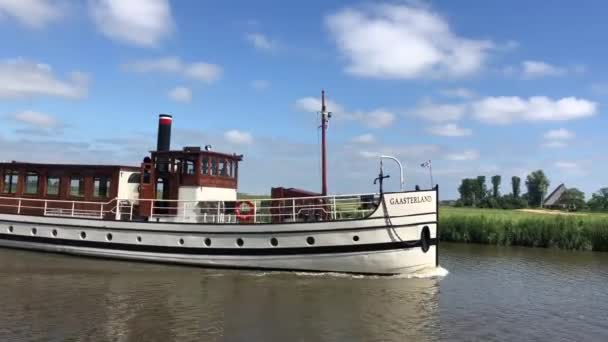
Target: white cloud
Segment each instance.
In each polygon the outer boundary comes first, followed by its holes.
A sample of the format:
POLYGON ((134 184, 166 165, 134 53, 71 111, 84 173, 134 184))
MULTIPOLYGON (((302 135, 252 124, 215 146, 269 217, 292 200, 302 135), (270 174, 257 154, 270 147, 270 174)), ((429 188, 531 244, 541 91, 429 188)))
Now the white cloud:
POLYGON ((580 162, 566 161, 558 161, 554 163, 554 164, 556 168, 563 172, 572 174, 583 175, 587 173, 587 171, 580 162))
POLYGON ((466 150, 462 152, 452 153, 450 153, 446 155, 446 159, 454 161, 470 161, 479 159, 479 152, 475 150, 466 150))
POLYGON ((389 111, 382 109, 377 109, 367 113, 359 113, 360 117, 359 120, 369 127, 374 128, 382 128, 390 126, 393 124, 396 118, 395 114, 389 111))
POLYGON ((454 123, 446 123, 448 124, 443 124, 432 126, 428 130, 431 134, 441 136, 454 137, 458 137, 469 136, 473 133, 471 129, 461 127, 454 123))
MULTIPOLYGON (((380 108, 370 111, 348 111, 341 105, 335 102, 326 99, 326 103, 327 111, 332 112, 333 116, 336 120, 357 121, 371 128, 382 128, 390 126, 396 120, 396 116, 393 112, 380 108)), ((309 112, 313 113, 320 112, 321 108, 321 100, 314 97, 306 97, 297 100, 295 104, 296 109, 305 112, 309 112)))
POLYGON ((177 87, 171 90, 170 90, 168 94, 169 98, 177 102, 187 103, 191 102, 192 98, 192 92, 190 88, 186 87, 177 87))
POLYGON ((412 145, 383 146, 379 146, 374 150, 359 150, 358 155, 364 158, 376 158, 382 155, 388 155, 409 160, 416 160, 422 158, 430 158, 438 153, 440 150, 439 146, 428 144, 416 144, 412 145))
MULTIPOLYGON (((295 106, 297 110, 305 112, 309 112, 313 113, 321 111, 321 99, 314 97, 307 97, 296 100, 295 106)), ((326 105, 327 111, 332 112, 335 116, 340 117, 347 114, 344 109, 343 106, 331 100, 326 99, 326 105)))
POLYGON ((562 148, 567 146, 567 145, 564 141, 550 140, 552 141, 547 141, 543 142, 542 147, 551 148, 562 148))
POLYGON ((64 6, 63 2, 55 0, 0 0, 0 19, 4 16, 12 17, 24 25, 33 28, 41 28, 62 16, 61 10, 64 6))
POLYGON ((563 68, 560 68, 547 63, 542 61, 534 61, 530 60, 522 62, 522 72, 524 78, 537 78, 547 76, 558 76, 562 75, 567 71, 563 68))
POLYGON ((469 89, 465 88, 452 88, 450 89, 443 89, 441 92, 442 95, 448 97, 459 98, 464 99, 468 99, 472 98, 476 96, 475 92, 469 89))
POLYGON ((575 135, 574 133, 564 128, 560 128, 558 129, 549 131, 544 134, 544 138, 550 140, 565 140, 573 138, 575 135))
POLYGON ((253 138, 251 134, 247 132, 243 132, 238 130, 230 130, 226 132, 225 131, 224 137, 227 141, 234 144, 245 145, 250 144, 253 142, 253 138))
POLYGON ((179 57, 165 57, 165 58, 145 60, 136 61, 124 64, 122 68, 128 71, 143 73, 158 72, 176 74, 180 75, 180 76, 208 83, 212 83, 218 80, 221 76, 223 71, 221 67, 217 65, 204 62, 185 63, 179 57))
POLYGON ((592 116, 596 113, 598 104, 594 102, 573 97, 567 97, 556 100, 543 96, 535 96, 527 99, 518 97, 488 97, 478 101, 473 102, 472 107, 473 116, 477 119, 484 122, 492 124, 506 124, 518 121, 564 121, 578 119, 592 116))
POLYGON ((266 89, 270 86, 270 82, 266 80, 255 80, 251 82, 251 87, 258 91, 261 91, 266 89))
POLYGON ((590 86, 591 91, 599 95, 607 95, 608 93, 608 84, 604 83, 595 83, 590 86))
POLYGON ((221 67, 217 65, 203 62, 198 62, 185 66, 184 73, 185 76, 193 79, 203 81, 208 83, 212 83, 220 78, 223 72, 221 67))
POLYGON ((553 65, 544 61, 532 60, 527 60, 518 65, 505 67, 503 71, 505 75, 518 77, 527 80, 536 79, 546 77, 553 77, 584 73, 587 68, 583 65, 577 65, 569 67, 553 65))
POLYGON ((148 47, 158 45, 161 40, 169 36, 173 29, 174 25, 169 0, 89 0, 89 11, 99 31, 104 35, 111 39, 135 45, 148 47))
POLYGON ((123 68, 129 71, 140 72, 154 72, 177 73, 183 73, 186 67, 179 57, 166 57, 157 59, 141 60, 124 64, 123 63, 123 68))
POLYGON ((575 135, 574 133, 563 128, 558 129, 549 131, 544 134, 544 141, 542 145, 543 147, 552 148, 561 148, 567 146, 567 141, 571 140, 575 135))
POLYGON ((505 51, 509 51, 517 49, 520 45, 519 42, 518 42, 514 40, 510 40, 505 43, 498 46, 498 48, 499 48, 505 51))
POLYGON ((374 151, 361 150, 360 152, 359 150, 359 156, 366 159, 373 159, 378 158, 382 155, 380 152, 374 151))
POLYGON ((29 61, 21 59, 0 61, 0 98, 14 99, 42 95, 70 98, 80 98, 86 96, 88 89, 88 76, 81 72, 74 72, 70 73, 68 79, 62 80, 56 78, 51 67, 46 64, 29 61))
POLYGON ((364 134, 354 137, 352 140, 354 143, 367 144, 375 142, 375 138, 374 135, 367 133, 369 134, 364 134))
POLYGON ((465 113, 466 109, 466 106, 462 104, 437 104, 429 102, 425 102, 413 110, 409 111, 408 114, 422 118, 431 121, 436 122, 455 121, 461 119, 465 113))
POLYGON ((277 43, 269 38, 265 35, 261 33, 249 33, 245 35, 245 39, 257 49, 260 50, 273 50, 277 48, 277 43))
POLYGON ((565 161, 557 161, 555 164, 555 166, 561 169, 575 169, 579 167, 577 163, 573 162, 565 161))
POLYGON ((33 111, 27 110, 29 111, 24 111, 13 114, 12 116, 15 121, 31 126, 35 128, 40 128, 49 129, 57 127, 59 125, 59 121, 54 117, 48 114, 40 112, 33 111))
POLYGON ((493 44, 489 41, 464 38, 453 33, 445 19, 427 8, 401 4, 377 4, 359 8, 346 8, 327 17, 326 23, 338 48, 349 62, 346 71, 357 76, 393 79, 407 79, 437 77, 458 77, 473 74, 481 69, 493 44))

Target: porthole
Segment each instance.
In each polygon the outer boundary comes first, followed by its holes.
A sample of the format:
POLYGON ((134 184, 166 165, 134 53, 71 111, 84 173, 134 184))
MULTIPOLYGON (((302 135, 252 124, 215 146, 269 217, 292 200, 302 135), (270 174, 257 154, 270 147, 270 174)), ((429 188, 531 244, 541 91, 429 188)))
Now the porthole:
POLYGON ((86 239, 86 234, 83 230, 80 234, 81 239, 86 239))
POLYGON ((271 237, 270 243, 271 245, 276 247, 278 245, 278 241, 277 239, 273 237, 272 239, 271 237))
POLYGON ((210 238, 206 238, 204 241, 204 244, 209 247, 210 245, 211 247, 211 240, 210 238))
POLYGON ((36 235, 37 234, 37 230, 35 227, 31 229, 31 233, 32 235, 36 235))
POLYGON ((421 233, 421 248, 424 253, 428 252, 428 251, 430 248, 430 231, 428 226, 424 226, 421 233))
POLYGON ((53 229, 52 232, 52 236, 55 237, 56 237, 58 233, 56 229, 53 229))
POLYGON ((142 241, 142 240, 141 236, 137 236, 137 242, 141 243, 142 241))
POLYGON ((315 244, 315 240, 314 237, 308 237, 306 240, 308 244, 309 245, 313 245, 315 244))
POLYGON ((111 233, 108 233, 106 236, 106 240, 108 241, 112 241, 113 237, 111 233))
POLYGON ((353 241, 358 242, 359 241, 359 237, 360 236, 356 235, 354 236, 353 237, 353 241))
POLYGON ((8 232, 12 233, 14 230, 13 226, 9 226, 8 228, 8 232))
POLYGON ((179 245, 184 245, 184 240, 183 239, 179 239, 179 245))
POLYGON ((237 245, 240 247, 244 245, 244 243, 243 239, 239 238, 236 240, 237 245))

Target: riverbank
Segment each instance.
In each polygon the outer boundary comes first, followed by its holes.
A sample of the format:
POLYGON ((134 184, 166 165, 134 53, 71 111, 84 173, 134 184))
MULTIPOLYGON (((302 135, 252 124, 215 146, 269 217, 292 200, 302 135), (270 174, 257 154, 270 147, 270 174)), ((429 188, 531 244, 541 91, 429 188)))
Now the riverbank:
POLYGON ((490 244, 495 245, 510 245, 578 250, 601 251, 608 251, 608 214, 580 213, 576 215, 562 214, 549 215, 545 212, 532 212, 511 210, 466 208, 440 207, 439 240, 456 242, 490 244))

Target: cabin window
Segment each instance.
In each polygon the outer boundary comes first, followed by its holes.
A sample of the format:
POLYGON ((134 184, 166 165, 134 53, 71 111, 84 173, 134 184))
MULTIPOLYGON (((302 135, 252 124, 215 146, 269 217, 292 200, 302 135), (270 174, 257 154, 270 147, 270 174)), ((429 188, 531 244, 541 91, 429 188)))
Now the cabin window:
POLYGON ((147 165, 145 171, 144 169, 143 178, 143 183, 146 184, 150 184, 151 178, 151 172, 148 168, 150 167, 148 166, 147 165))
POLYGON ((156 184, 156 198, 157 200, 164 199, 164 194, 166 190, 165 187, 165 183, 163 178, 158 178, 156 184))
POLYGON ((8 170, 4 172, 4 185, 3 192, 6 193, 11 194, 15 194, 17 190, 18 181, 19 175, 18 171, 14 171, 8 170))
POLYGON ((111 179, 108 177, 95 177, 94 180, 94 186, 93 197, 98 198, 107 198, 109 195, 111 183, 111 179))
POLYGON ((38 173, 36 172, 27 172, 25 178, 25 193, 28 194, 38 194, 39 177, 38 173))
POLYGON ((47 179, 47 189, 46 194, 48 195, 52 195, 56 196, 59 195, 60 185, 60 177, 50 176, 47 179))
POLYGON ((128 183, 137 184, 141 183, 140 182, 141 174, 139 173, 134 173, 130 175, 128 179, 128 183))
POLYGON ((185 160, 184 169, 184 173, 188 175, 194 175, 195 173, 195 162, 192 160, 185 160))
POLYGON ((209 173, 209 158, 207 157, 203 157, 202 160, 202 166, 201 171, 203 175, 208 175, 209 173))
POLYGON ((80 176, 72 176, 70 182, 70 196, 77 197, 83 197, 84 195, 84 178, 80 176))
POLYGON ((236 176, 235 173, 236 161, 232 160, 230 160, 230 164, 229 169, 230 177, 234 178, 236 176))
POLYGON ((217 165, 218 167, 217 159, 215 158, 211 158, 211 164, 210 175, 215 176, 217 175, 217 165))
POLYGON ((227 177, 229 176, 228 171, 228 161, 226 160, 220 160, 218 164, 218 173, 220 176, 227 177))

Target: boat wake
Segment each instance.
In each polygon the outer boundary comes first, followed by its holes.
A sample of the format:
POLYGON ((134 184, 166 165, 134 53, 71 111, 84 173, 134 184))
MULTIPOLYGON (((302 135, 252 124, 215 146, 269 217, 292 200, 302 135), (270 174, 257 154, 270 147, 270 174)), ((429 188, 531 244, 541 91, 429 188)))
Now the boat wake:
POLYGON ((438 267, 427 268, 410 274, 402 274, 385 276, 377 275, 363 275, 332 272, 293 272, 281 271, 259 272, 248 272, 247 276, 259 277, 283 275, 295 275, 299 277, 320 278, 335 278, 366 279, 417 279, 438 278, 442 278, 448 275, 450 271, 440 266, 438 267))

